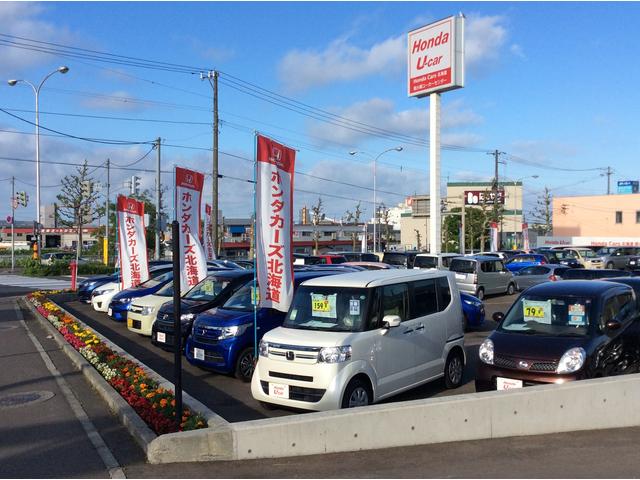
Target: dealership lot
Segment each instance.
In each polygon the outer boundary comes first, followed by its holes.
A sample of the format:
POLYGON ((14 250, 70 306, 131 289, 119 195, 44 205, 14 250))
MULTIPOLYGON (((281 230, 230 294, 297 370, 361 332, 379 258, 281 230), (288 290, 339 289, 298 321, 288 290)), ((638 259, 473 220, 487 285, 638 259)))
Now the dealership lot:
MULTIPOLYGON (((188 363, 183 356, 183 390, 201 402, 228 421, 235 422, 288 415, 300 413, 292 410, 282 409, 267 410, 251 397, 250 385, 232 377, 202 370, 188 363)), ((95 312, 89 304, 78 302, 73 295, 66 294, 51 297, 62 307, 164 377, 171 382, 173 371, 173 353, 164 351, 152 345, 149 338, 134 333, 128 330, 125 324, 113 321, 104 313, 95 312)), ((394 402, 475 392, 474 379, 478 348, 483 339, 487 337, 496 325, 490 317, 497 311, 505 312, 518 296, 494 296, 485 298, 486 322, 481 328, 466 332, 465 339, 467 362, 462 386, 454 390, 448 390, 438 381, 427 384, 394 397, 385 402, 394 402)))

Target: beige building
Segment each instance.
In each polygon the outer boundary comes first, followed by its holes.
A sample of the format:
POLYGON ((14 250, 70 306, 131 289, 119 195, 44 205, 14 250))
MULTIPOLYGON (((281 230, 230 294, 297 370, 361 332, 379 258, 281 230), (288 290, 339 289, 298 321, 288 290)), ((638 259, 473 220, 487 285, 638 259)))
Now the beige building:
POLYGON ((553 197, 553 237, 640 237, 640 194, 614 194, 610 195, 559 197, 553 197))

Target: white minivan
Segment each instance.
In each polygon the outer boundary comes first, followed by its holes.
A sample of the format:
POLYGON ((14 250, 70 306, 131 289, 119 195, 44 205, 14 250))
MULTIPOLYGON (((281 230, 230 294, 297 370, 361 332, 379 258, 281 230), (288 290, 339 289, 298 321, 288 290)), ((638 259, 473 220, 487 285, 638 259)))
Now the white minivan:
POLYGON ((266 333, 259 345, 259 357, 252 379, 252 396, 267 406, 274 404, 309 410, 325 410, 368 405, 422 384, 443 377, 447 388, 457 388, 462 382, 465 360, 463 324, 460 296, 453 273, 435 270, 376 270, 315 278, 302 283, 296 293, 283 325, 266 333))

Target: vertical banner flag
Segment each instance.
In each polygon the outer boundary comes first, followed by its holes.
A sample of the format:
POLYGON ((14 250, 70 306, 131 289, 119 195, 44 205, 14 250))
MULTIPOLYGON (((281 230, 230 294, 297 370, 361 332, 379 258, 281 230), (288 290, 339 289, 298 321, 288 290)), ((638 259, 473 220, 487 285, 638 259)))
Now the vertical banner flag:
POLYGON ((366 253, 367 251, 367 226, 366 222, 363 226, 363 231, 361 235, 361 253, 366 253))
POLYGON ((498 250, 498 226, 496 222, 492 222, 490 226, 490 251, 494 252, 498 250))
POLYGON ((523 248, 526 252, 530 250, 529 239, 528 224, 526 223, 522 223, 522 232, 523 248))
POLYGON ((149 279, 148 261, 146 243, 144 219, 144 203, 120 194, 117 199, 118 232, 119 246, 118 253, 121 276, 122 290, 136 286, 149 279))
POLYGON ((260 306, 286 312, 292 300, 293 292, 292 238, 293 230, 293 194, 295 151, 263 136, 258 135, 256 155, 256 238, 256 266, 259 288, 260 306))
POLYGON ((181 290, 186 291, 198 283, 206 277, 207 271, 206 256, 200 240, 200 210, 202 193, 204 181, 204 174, 182 168, 176 167, 176 190, 175 194, 176 214, 180 227, 180 247, 183 253, 180 257, 181 267, 181 290))
POLYGON ((216 252, 214 252, 213 244, 212 229, 212 208, 210 204, 205 204, 205 211, 204 232, 203 241, 205 246, 206 256, 207 261, 216 259, 216 252))

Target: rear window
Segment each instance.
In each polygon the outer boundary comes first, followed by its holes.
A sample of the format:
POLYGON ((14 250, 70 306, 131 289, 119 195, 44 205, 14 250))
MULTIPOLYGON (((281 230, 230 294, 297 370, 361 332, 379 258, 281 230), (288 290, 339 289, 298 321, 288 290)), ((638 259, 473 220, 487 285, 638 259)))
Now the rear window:
POLYGON ((361 255, 361 260, 364 261, 375 262, 379 262, 379 259, 377 255, 369 253, 364 253, 362 254, 361 255))
POLYGON ((458 259, 454 259, 451 263, 449 270, 453 271, 453 272, 469 274, 475 273, 476 262, 472 260, 458 259))
POLYGON ((343 256, 337 256, 333 257, 330 257, 331 263, 332 264, 339 264, 344 263, 348 260, 343 256))
POLYGON ((437 263, 437 257, 425 256, 417 256, 414 261, 414 267, 421 268, 437 268, 438 264, 437 263))
POLYGON ((405 254, 399 253, 385 253, 383 257, 383 262, 392 265, 398 265, 405 266, 407 262, 407 258, 405 254))

